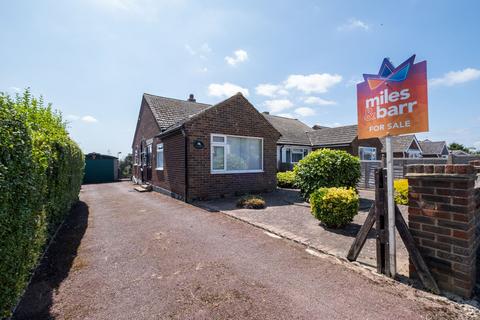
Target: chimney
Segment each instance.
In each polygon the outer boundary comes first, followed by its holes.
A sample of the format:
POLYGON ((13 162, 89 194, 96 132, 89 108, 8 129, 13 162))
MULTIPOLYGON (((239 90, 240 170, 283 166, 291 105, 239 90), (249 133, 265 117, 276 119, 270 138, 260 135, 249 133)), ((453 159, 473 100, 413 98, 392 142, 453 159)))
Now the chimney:
POLYGON ((196 102, 196 99, 194 98, 194 94, 190 94, 188 100, 186 101, 192 102, 196 102))
POLYGON ((269 115, 270 114, 269 111, 263 111, 263 114, 269 115))

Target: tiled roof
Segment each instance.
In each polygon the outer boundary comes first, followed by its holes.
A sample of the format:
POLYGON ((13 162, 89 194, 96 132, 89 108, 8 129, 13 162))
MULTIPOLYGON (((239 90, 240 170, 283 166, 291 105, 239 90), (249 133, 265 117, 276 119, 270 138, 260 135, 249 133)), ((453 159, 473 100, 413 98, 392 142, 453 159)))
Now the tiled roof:
POLYGON ((446 141, 435 141, 426 140, 422 141, 419 141, 420 146, 424 155, 440 155, 446 145, 446 141))
POLYGON ((349 125, 345 126, 330 128, 325 128, 317 130, 314 130, 308 133, 310 139, 313 146, 323 146, 336 145, 349 144, 354 141, 357 136, 357 125, 349 125))
POLYGON ((276 130, 280 132, 281 136, 278 142, 280 144, 288 144, 303 145, 310 146, 311 144, 310 140, 307 134, 307 132, 315 131, 304 123, 296 119, 289 118, 278 116, 262 113, 262 114, 270 123, 276 130))
POLYGON ((177 124, 211 106, 210 105, 201 103, 186 101, 188 100, 182 100, 157 96, 145 93, 143 96, 147 104, 150 108, 162 132, 163 131, 177 124))
MULTIPOLYGON (((392 146, 393 152, 406 152, 409 148, 412 142, 415 138, 415 135, 404 135, 400 136, 393 136, 392 139, 392 146)), ((383 146, 382 148, 382 152, 386 152, 386 149, 385 138, 380 138, 380 140, 383 146)))

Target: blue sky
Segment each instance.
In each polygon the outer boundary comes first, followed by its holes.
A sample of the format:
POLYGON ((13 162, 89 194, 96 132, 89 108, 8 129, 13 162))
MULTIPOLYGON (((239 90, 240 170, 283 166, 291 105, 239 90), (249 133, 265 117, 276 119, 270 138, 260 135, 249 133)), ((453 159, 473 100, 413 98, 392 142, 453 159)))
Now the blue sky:
POLYGON ((13 93, 28 86, 37 95, 41 94, 68 118, 71 135, 85 152, 129 153, 143 92, 184 99, 193 92, 199 102, 215 103, 241 90, 259 110, 295 117, 309 124, 332 126, 356 123, 356 84, 364 73, 376 73, 384 57, 390 57, 394 64, 399 64, 415 52, 418 61, 428 60, 430 131, 418 137, 460 142, 480 149, 480 43, 477 39, 480 32, 480 1, 408 1, 396 2, 362 1, 210 1, 96 0, 46 1, 2 1, 0 5, 0 36, 2 40, 0 90, 13 93))

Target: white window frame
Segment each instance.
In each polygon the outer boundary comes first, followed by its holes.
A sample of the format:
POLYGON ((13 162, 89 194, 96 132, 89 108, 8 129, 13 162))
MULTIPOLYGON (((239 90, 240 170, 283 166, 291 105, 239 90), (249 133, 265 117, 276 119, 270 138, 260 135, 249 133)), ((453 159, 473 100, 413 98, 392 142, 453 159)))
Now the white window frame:
POLYGON ((210 156, 211 174, 224 174, 247 173, 259 173, 264 172, 264 143, 264 139, 260 137, 246 136, 233 135, 215 134, 211 134, 210 145, 210 156), (261 169, 247 170, 227 170, 227 158, 228 150, 227 141, 228 137, 251 139, 260 140, 261 142, 261 169), (213 161, 214 147, 219 146, 224 148, 224 169, 213 169, 213 161), (213 142, 214 137, 223 137, 223 142, 213 142))
POLYGON ((157 144, 156 153, 156 170, 164 170, 164 145, 163 143, 159 143, 157 144), (160 168, 158 165, 159 153, 161 153, 162 161, 162 165, 160 168))
POLYGON ((378 161, 377 158, 377 149, 376 147, 360 146, 359 145, 358 151, 358 155, 361 161, 378 161), (374 151, 375 156, 375 160, 366 160, 361 158, 361 154, 360 150, 363 149, 373 149, 374 151))
POLYGON ((290 150, 290 163, 295 164, 299 163, 297 162, 299 161, 295 162, 293 160, 293 154, 301 154, 302 156, 300 160, 301 160, 306 157, 305 152, 306 150, 308 155, 308 149, 304 148, 297 148, 291 147, 290 150), (301 150, 301 152, 298 151, 299 150, 301 150), (296 150, 297 150, 297 151, 293 151, 296 150))
POLYGON ((138 147, 136 147, 134 151, 134 166, 138 166, 139 164, 139 156, 138 147))

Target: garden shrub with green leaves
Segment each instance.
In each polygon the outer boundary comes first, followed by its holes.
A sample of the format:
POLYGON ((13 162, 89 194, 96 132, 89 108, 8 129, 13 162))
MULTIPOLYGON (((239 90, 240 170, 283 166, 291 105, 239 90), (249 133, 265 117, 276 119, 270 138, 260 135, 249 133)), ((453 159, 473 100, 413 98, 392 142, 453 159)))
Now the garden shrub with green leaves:
POLYGON ((409 189, 408 183, 408 179, 398 179, 394 181, 394 197, 396 204, 407 205, 408 203, 408 187, 409 189))
POLYGON ((345 188, 341 187, 339 188, 333 187, 331 188, 320 188, 310 195, 310 202, 312 215, 328 227, 333 228, 339 228, 344 226, 351 222, 356 214, 358 213, 359 203, 359 197, 356 191, 352 188, 345 188))
POLYGON ((296 185, 300 190, 303 197, 307 200, 311 193, 322 187, 346 187, 355 188, 361 176, 359 158, 351 155, 345 151, 326 149, 319 149, 309 154, 295 166, 294 171, 296 178, 296 185))
POLYGON ((71 206, 77 201, 83 177, 84 157, 78 145, 70 139, 60 114, 52 111, 50 105, 44 106, 42 99, 35 99, 27 89, 22 96, 18 96, 14 99, 0 92, 0 318, 9 316, 13 307, 22 293, 35 266, 49 238, 68 212, 71 206))
POLYGON ((278 187, 287 188, 294 188, 295 186, 295 173, 292 171, 288 171, 284 172, 278 172, 277 175, 277 183, 278 187))

